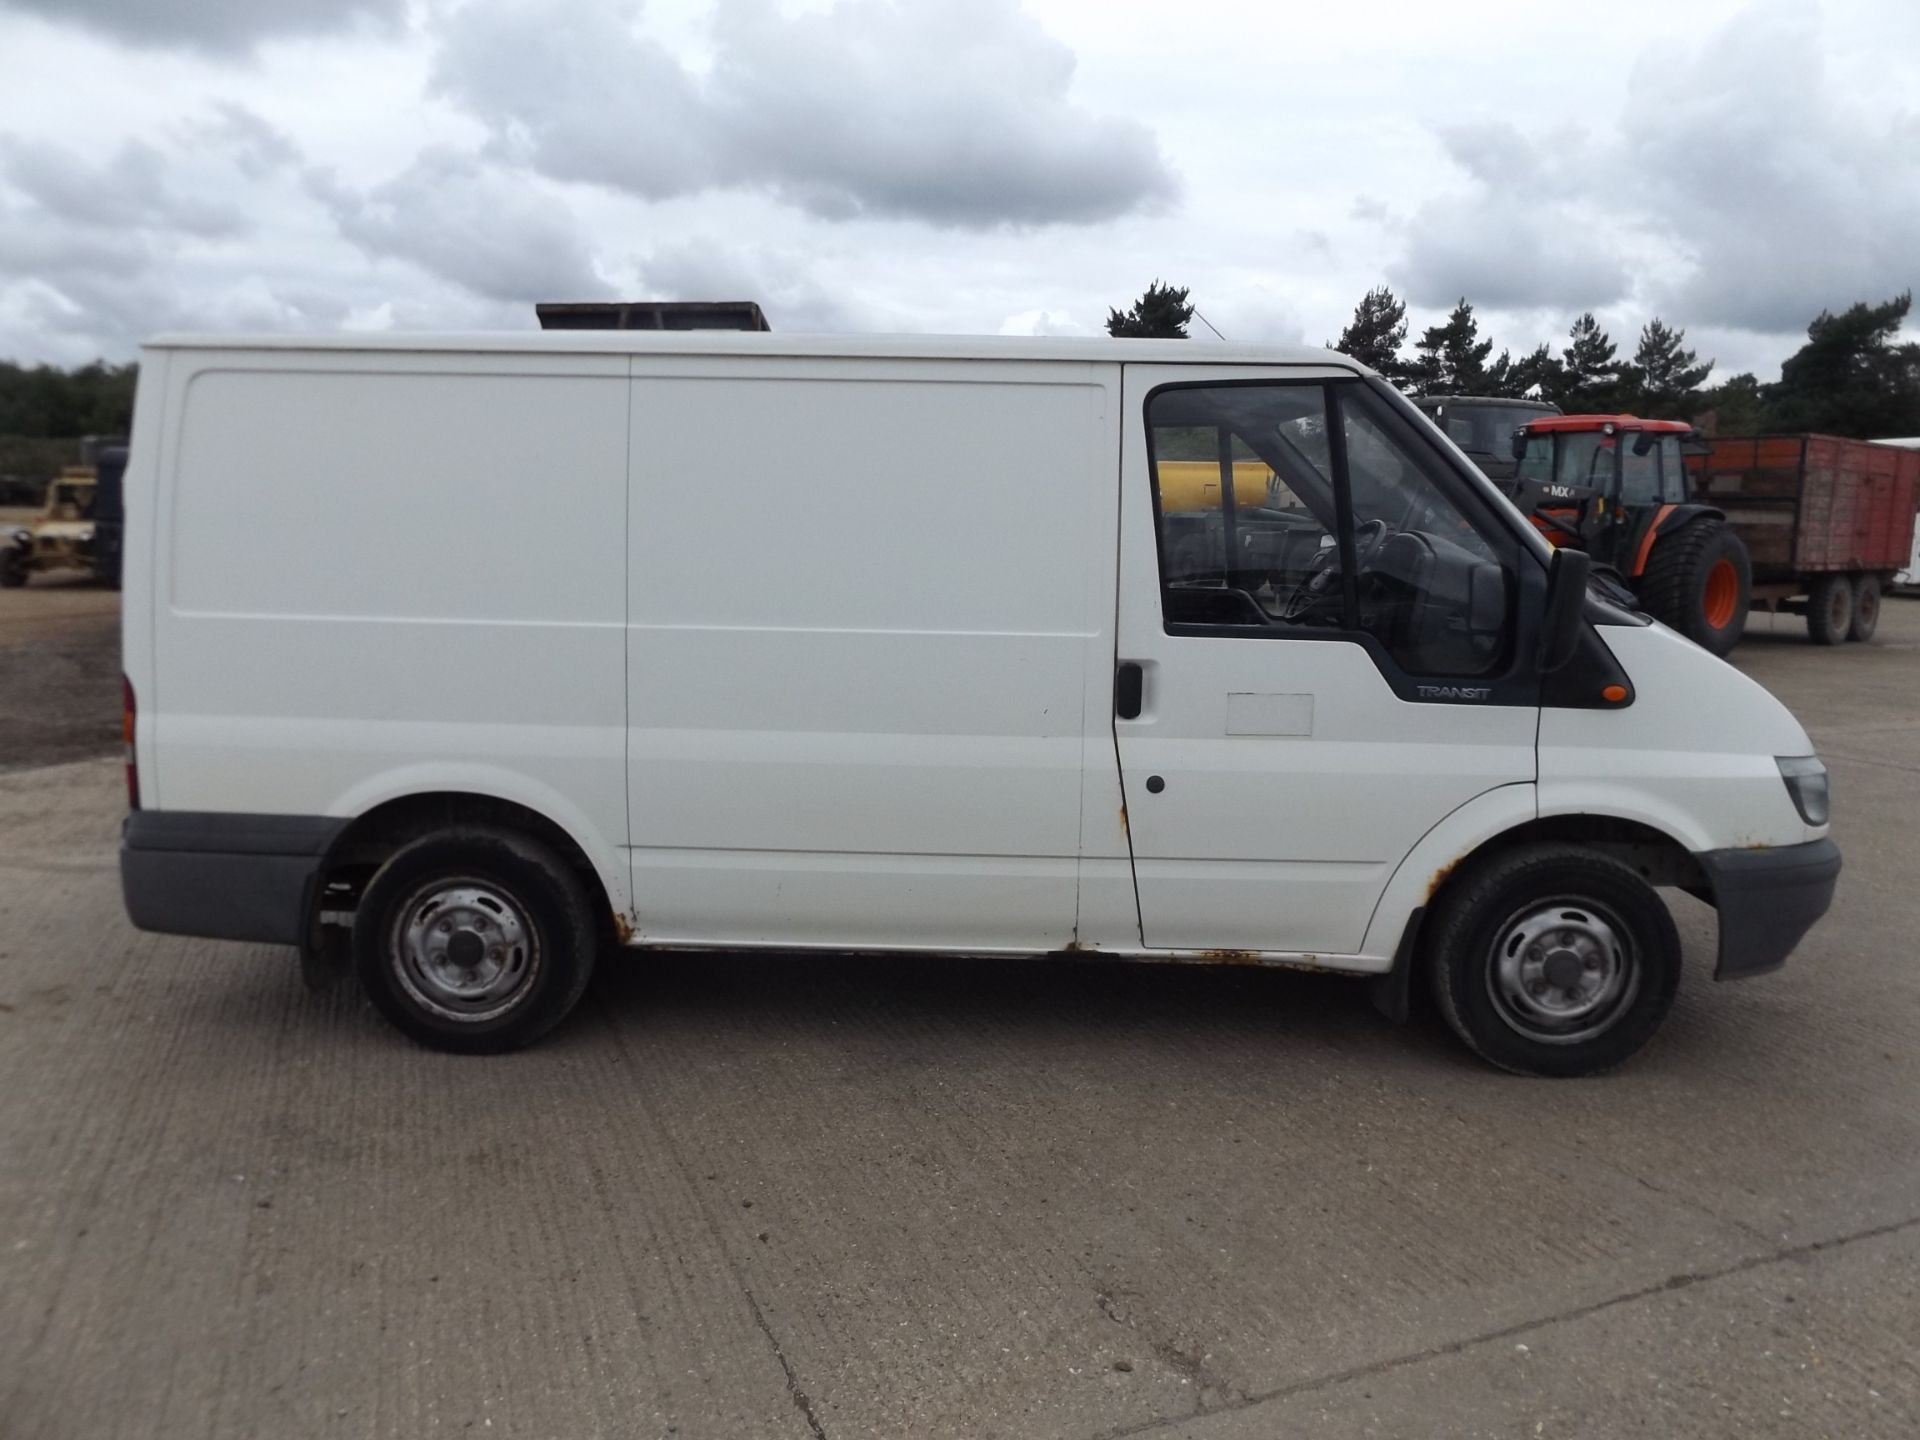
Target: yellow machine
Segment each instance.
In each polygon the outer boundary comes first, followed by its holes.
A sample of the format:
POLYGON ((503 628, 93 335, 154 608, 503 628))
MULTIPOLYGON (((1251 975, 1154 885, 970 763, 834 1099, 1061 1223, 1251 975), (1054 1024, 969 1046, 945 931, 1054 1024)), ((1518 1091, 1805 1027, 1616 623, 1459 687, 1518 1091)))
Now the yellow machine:
POLYGON ((13 587, 23 585, 32 573, 65 570, 96 572, 96 534, 95 513, 98 479, 94 466, 66 467, 49 486, 43 511, 28 526, 15 530, 12 535, 0 537, 0 586, 13 587))
MULTIPOLYGON (((1162 513, 1217 511, 1221 508, 1221 470, 1217 461, 1179 460, 1160 460, 1156 467, 1162 513)), ((1232 489, 1235 508, 1267 507, 1294 508, 1299 503, 1263 461, 1237 459, 1233 464, 1232 489)))

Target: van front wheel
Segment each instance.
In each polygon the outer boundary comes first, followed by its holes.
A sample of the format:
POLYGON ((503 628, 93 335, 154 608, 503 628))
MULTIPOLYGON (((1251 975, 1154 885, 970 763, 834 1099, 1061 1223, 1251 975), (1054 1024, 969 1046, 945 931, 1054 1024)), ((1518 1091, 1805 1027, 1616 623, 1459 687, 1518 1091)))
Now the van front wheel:
POLYGON ((393 854, 371 880, 356 910, 353 929, 354 966, 371 1001, 387 1018, 410 1037, 433 1048, 464 1052, 499 1052, 525 1046, 551 1029, 573 1008, 586 988, 596 956, 596 935, 591 904, 579 877, 547 847, 511 831, 473 825, 444 831, 413 841, 393 854))
POLYGON ((1657 1030, 1671 1006, 1680 980, 1681 946, 1673 919, 1655 890, 1636 871, 1604 854, 1569 845, 1538 845, 1500 853, 1458 877, 1436 906, 1428 951, 1438 1006, 1456 1033, 1479 1055, 1503 1069, 1531 1075, 1580 1076, 1611 1068, 1637 1052, 1657 1030))

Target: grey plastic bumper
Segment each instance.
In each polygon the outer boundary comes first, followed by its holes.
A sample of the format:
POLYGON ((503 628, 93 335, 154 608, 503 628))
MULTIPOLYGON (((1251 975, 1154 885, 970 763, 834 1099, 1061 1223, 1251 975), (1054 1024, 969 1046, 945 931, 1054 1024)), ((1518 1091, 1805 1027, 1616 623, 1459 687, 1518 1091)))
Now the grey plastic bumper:
POLYGON ((1841 868, 1841 853, 1830 838, 1804 844, 1772 848, 1702 852, 1696 856, 1707 877, 1709 897, 1718 909, 1720 938, 1715 978, 1722 981, 1769 972, 1780 967, 1805 934, 1829 910, 1841 868))
POLYGON ((323 817, 156 811, 131 813, 124 826, 121 865, 124 903, 133 924, 143 930, 225 939, 299 945, 325 853, 346 821, 323 817))

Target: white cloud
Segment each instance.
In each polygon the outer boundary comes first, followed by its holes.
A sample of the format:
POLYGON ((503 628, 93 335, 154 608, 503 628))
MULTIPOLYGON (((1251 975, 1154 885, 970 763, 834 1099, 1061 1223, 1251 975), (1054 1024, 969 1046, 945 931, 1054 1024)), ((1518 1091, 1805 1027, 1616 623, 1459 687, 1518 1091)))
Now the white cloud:
POLYGON ((1560 127, 1532 140, 1514 123, 1481 121, 1435 127, 1448 157, 1467 177, 1467 186, 1424 201, 1404 226, 1404 252, 1387 273, 1417 305, 1441 307, 1464 295, 1482 309, 1659 312, 1679 323, 1784 335, 1801 330, 1820 309, 1898 294, 1920 279, 1914 236, 1920 226, 1920 119, 1880 99, 1853 101, 1834 72, 1822 11, 1808 0, 1761 0, 1689 45, 1653 47, 1595 91, 1605 102, 1589 109, 1589 125, 1560 127))
POLYGON ((490 300, 531 304, 545 299, 596 299, 609 293, 566 203, 540 185, 452 150, 424 150, 405 171, 361 193, 322 170, 309 173, 308 189, 332 211, 342 234, 371 256, 406 260, 490 300))
POLYGON ((329 33, 364 24, 389 31, 403 20, 406 0, 0 0, 0 6, 86 27, 129 44, 198 48, 218 52, 243 50, 270 37, 329 33))
POLYGON ((653 200, 735 188, 763 189, 823 218, 907 217, 956 228, 1091 222, 1170 203, 1178 187, 1148 128, 1133 118, 1095 115, 1070 98, 1074 54, 1008 0, 843 0, 823 11, 787 14, 764 0, 725 0, 718 10, 711 67, 699 74, 639 28, 637 8, 614 0, 505 0, 465 6, 444 20, 434 82, 438 91, 489 125, 497 149, 557 179, 595 182, 653 200))
POLYGON ((55 219, 80 226, 179 233, 200 238, 224 238, 242 233, 248 227, 243 211, 231 199, 183 191, 168 182, 169 159, 147 142, 128 139, 110 160, 94 166, 67 147, 49 141, 0 137, 0 177, 55 219))
POLYGON ((1730 369, 1770 372, 1818 310, 1914 285, 1920 197, 1920 7, 1906 1, 1615 0, 1605 27, 1548 7, 1516 25, 1510 0, 1384 1, 1364 22, 1327 8, 1184 0, 1177 14, 1092 0, 552 0, 0 0, 0 293, 0 354, 32 359, 124 358, 140 337, 162 327, 532 327, 531 301, 583 296, 759 299, 780 330, 1099 330, 1155 276, 1190 287, 1202 313, 1234 341, 1320 341, 1337 334, 1362 292, 1386 279, 1411 300, 1416 334, 1466 293, 1499 347, 1561 341, 1573 312, 1591 306, 1625 345, 1656 312, 1730 369))
POLYGON ((1080 336, 1104 332, 1104 324, 1097 333, 1064 310, 1034 309, 1007 316, 999 325, 998 334, 1010 336, 1080 336))

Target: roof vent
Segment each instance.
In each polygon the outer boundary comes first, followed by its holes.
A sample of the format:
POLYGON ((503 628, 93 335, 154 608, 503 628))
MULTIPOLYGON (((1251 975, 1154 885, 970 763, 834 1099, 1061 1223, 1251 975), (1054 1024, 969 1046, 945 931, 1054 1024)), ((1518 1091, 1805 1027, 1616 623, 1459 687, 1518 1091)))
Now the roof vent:
POLYGON ((535 305, 542 330, 636 330, 679 331, 706 330, 767 331, 771 329, 759 304, 751 301, 640 301, 632 302, 554 302, 535 305))

